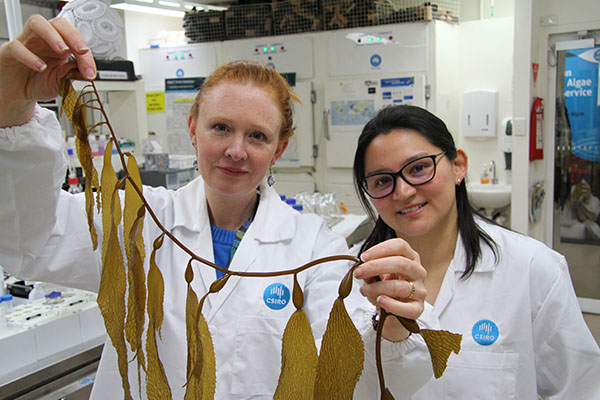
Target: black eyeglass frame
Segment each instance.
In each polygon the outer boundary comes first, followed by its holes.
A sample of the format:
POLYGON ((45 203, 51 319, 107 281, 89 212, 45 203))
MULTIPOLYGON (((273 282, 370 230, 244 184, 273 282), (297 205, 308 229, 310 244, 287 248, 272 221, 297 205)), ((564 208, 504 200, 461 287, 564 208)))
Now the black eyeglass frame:
POLYGON ((396 184, 398 176, 402 178, 405 182, 414 187, 422 185, 427 183, 434 179, 436 175, 437 169, 437 158, 440 156, 445 155, 448 151, 443 151, 439 153, 432 155, 428 155, 417 158, 407 163, 398 171, 394 173, 376 173, 369 175, 365 177, 361 180, 361 186, 365 193, 370 197, 374 199, 379 199, 384 198, 388 196, 394 192, 396 188, 396 184), (407 180, 403 174, 404 169, 410 165, 415 162, 427 158, 431 158, 433 162, 433 173, 431 177, 427 180, 418 184, 414 184, 407 180), (367 185, 367 179, 376 176, 384 176, 382 175, 392 176, 392 187, 389 193, 385 195, 381 196, 374 196, 370 194, 367 185))

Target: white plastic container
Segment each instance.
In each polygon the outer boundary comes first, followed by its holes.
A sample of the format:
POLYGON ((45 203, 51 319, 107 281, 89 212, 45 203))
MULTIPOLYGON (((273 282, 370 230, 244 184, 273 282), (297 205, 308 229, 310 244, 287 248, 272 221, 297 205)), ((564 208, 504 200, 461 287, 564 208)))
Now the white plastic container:
POLYGON ((2 266, 0 264, 0 296, 6 294, 6 287, 4 279, 4 270, 2 266))
POLYGON ((169 169, 186 169, 193 168, 194 164, 195 156, 193 155, 169 155, 169 169))

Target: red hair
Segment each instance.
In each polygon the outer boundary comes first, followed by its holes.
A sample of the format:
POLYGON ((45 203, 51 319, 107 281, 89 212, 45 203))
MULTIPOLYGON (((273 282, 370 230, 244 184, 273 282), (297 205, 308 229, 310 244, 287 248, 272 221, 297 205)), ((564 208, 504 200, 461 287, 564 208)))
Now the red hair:
POLYGON ((195 124, 198 117, 199 110, 206 93, 223 82, 233 82, 253 85, 264 89, 271 94, 280 111, 282 119, 282 127, 280 133, 280 140, 283 140, 293 135, 295 128, 293 125, 293 118, 292 101, 300 103, 299 99, 287 82, 275 69, 254 61, 241 60, 231 62, 220 66, 211 73, 202 84, 193 104, 190 113, 192 119, 192 123, 195 124))

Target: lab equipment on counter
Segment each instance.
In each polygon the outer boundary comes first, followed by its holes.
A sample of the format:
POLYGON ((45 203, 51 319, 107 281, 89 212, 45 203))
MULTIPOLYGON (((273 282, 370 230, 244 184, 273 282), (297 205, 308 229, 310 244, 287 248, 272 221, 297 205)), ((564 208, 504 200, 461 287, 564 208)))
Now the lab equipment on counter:
POLYGON ((0 296, 0 328, 6 327, 7 325, 7 321, 6 314, 12 311, 12 295, 8 294, 9 295, 4 295, 0 296))
POLYGON ((144 153, 144 169, 147 171, 166 171, 169 167, 170 160, 168 153, 144 153))
POLYGON ((4 270, 2 266, 0 264, 0 296, 5 294, 7 290, 6 287, 5 281, 4 270))
MULTIPOLYGON (((86 352, 103 344, 106 338, 106 333, 100 312, 97 305, 95 293, 74 289, 68 289, 60 292, 52 292, 43 298, 14 306, 10 312, 5 311, 6 325, 0 324, 0 346, 2 357, 0 368, 0 399, 6 394, 12 399, 10 393, 17 389, 22 392, 26 389, 21 381, 46 369, 52 367, 64 360, 86 352)), ((6 307, 6 302, 2 300, 1 306, 6 307)))
POLYGON ((332 230, 346 238, 346 241, 349 247, 365 239, 373 227, 366 214, 349 214, 343 202, 339 202, 335 193, 316 193, 301 192, 292 197, 288 197, 281 195, 282 200, 295 209, 302 213, 313 213, 321 216, 332 230))
POLYGON ((192 181, 197 176, 197 171, 193 168, 189 168, 187 169, 167 169, 163 171, 150 171, 146 169, 140 169, 140 175, 142 184, 155 187, 162 186, 168 189, 176 189, 192 181))

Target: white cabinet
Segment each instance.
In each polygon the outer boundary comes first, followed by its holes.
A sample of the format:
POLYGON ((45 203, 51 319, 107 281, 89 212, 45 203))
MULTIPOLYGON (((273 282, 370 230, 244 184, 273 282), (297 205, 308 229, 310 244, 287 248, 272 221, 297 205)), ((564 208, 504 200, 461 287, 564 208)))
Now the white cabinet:
MULTIPOLYGON (((147 126, 145 94, 145 89, 143 81, 140 80, 136 81, 94 81, 97 90, 106 94, 104 97, 103 104, 107 112, 109 120, 117 137, 126 139, 135 143, 137 149, 136 153, 141 154, 142 143, 147 137, 147 126)), ((73 85, 77 91, 81 91, 87 82, 79 81, 75 81, 73 85)))

